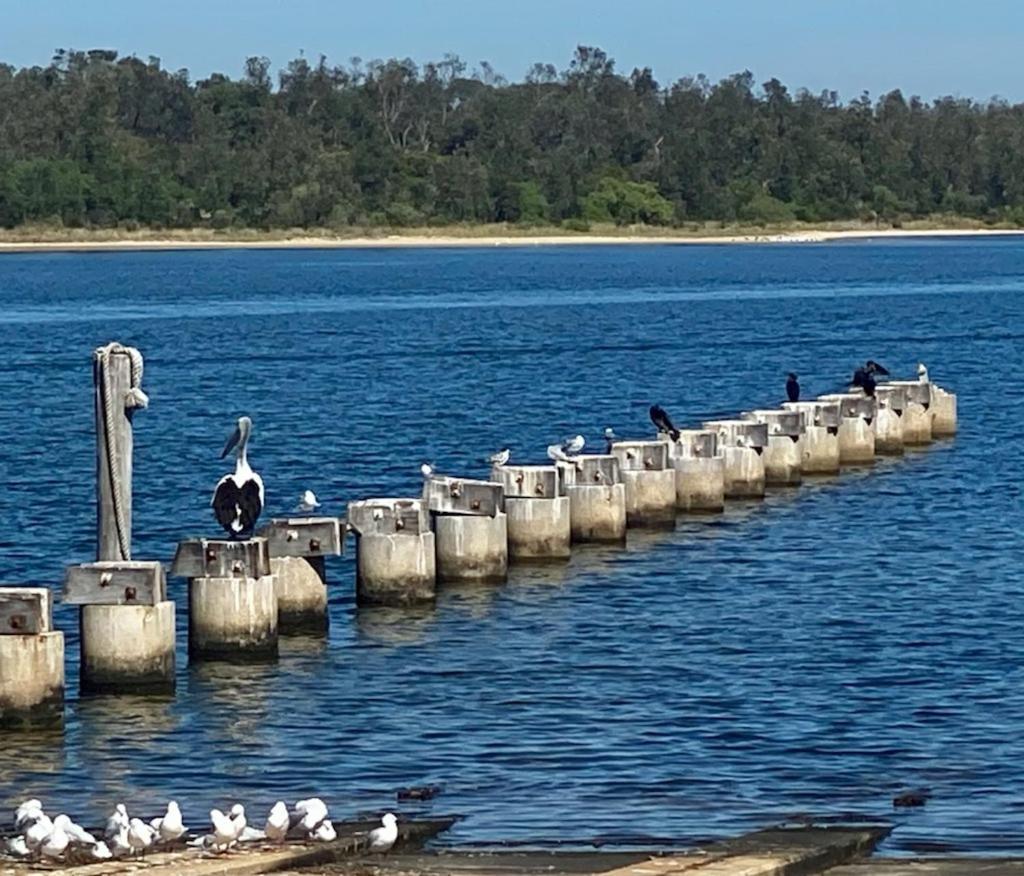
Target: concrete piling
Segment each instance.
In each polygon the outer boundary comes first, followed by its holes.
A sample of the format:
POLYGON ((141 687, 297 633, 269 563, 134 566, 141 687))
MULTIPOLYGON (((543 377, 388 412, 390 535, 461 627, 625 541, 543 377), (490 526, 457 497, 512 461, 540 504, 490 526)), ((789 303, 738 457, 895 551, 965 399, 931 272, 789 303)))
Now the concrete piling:
POLYGON ((171 573, 188 579, 189 605, 189 652, 191 660, 248 660, 276 659, 278 652, 278 611, 275 583, 271 572, 268 539, 259 536, 239 541, 192 539, 179 543, 171 573))
POLYGON ((618 459, 613 454, 601 455, 583 455, 574 457, 571 463, 562 466, 565 475, 566 493, 570 500, 571 537, 574 543, 601 542, 612 543, 621 542, 625 539, 627 523, 626 516, 625 487, 622 482, 618 459))
POLYGON ((60 723, 63 717, 64 689, 65 685, 63 632, 53 630, 51 598, 49 588, 12 587, 0 587, 0 728, 7 728, 60 723))
POLYGON ((566 495, 560 472, 556 466, 493 466, 490 481, 503 484, 507 522, 509 562, 526 561, 565 561, 571 556, 571 519, 570 500, 566 495))
POLYGON ((838 472, 840 467, 839 432, 841 421, 840 404, 836 401, 819 401, 786 402, 783 406, 786 410, 797 411, 803 416, 802 465, 804 475, 825 474, 833 474, 838 472))
POLYGON ((627 527, 651 527, 672 528, 675 523, 676 489, 676 474, 669 461, 669 446, 666 442, 656 440, 652 441, 618 441, 612 444, 610 453, 618 459, 620 474, 624 486, 627 527))
POLYGON ((904 387, 907 401, 903 416, 903 446, 924 445, 932 442, 932 422, 933 414, 931 410, 932 392, 932 383, 917 381, 892 381, 889 385, 904 387))
POLYGON ((932 384, 932 436, 935 438, 952 436, 956 434, 958 417, 957 408, 957 396, 936 384, 932 384))
POLYGON ((719 449, 724 459, 724 494, 726 499, 753 498, 763 498, 765 493, 765 476, 764 451, 768 444, 768 428, 766 424, 747 420, 717 420, 704 422, 703 427, 717 432, 719 449))
POLYGON ((875 452, 879 455, 899 455, 904 453, 903 426, 903 419, 907 404, 906 391, 904 387, 891 384, 879 384, 875 390, 875 398, 877 406, 877 414, 875 424, 875 452))
POLYGON ((773 409, 748 411, 743 417, 768 426, 768 443, 763 454, 766 486, 788 486, 801 484, 802 478, 802 436, 803 432, 802 417, 799 412, 773 409))
POLYGON ((818 400, 839 402, 841 418, 838 435, 840 461, 842 465, 858 465, 874 463, 876 455, 876 424, 878 413, 878 404, 876 399, 858 392, 822 395, 818 400))
POLYGON ((676 504, 677 510, 687 512, 707 512, 722 511, 724 507, 724 486, 725 482, 724 459, 718 450, 718 433, 711 430, 681 430, 677 441, 673 442, 668 435, 662 434, 659 439, 667 443, 670 449, 670 462, 675 474, 676 504))
POLYGON ((345 522, 333 517, 274 518, 257 533, 268 540, 271 571, 275 584, 278 608, 278 633, 301 633, 322 634, 328 631, 328 595, 325 557, 343 553, 345 522))
POLYGON ((436 561, 435 540, 425 502, 421 499, 399 498, 375 498, 349 503, 347 518, 348 524, 356 536, 356 598, 359 605, 405 606, 433 601, 436 596, 436 561))
POLYGON ((433 477, 424 482, 424 500, 431 515, 435 541, 437 578, 439 582, 461 583, 500 583, 507 579, 508 559, 508 532, 503 483, 469 479, 433 477))

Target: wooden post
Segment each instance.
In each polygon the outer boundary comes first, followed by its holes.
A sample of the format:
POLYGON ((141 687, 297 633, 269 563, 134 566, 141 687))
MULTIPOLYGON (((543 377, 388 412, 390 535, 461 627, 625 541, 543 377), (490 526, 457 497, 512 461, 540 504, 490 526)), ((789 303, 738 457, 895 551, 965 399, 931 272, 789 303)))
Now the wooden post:
POLYGON ((133 433, 131 420, 135 405, 129 400, 132 388, 131 357, 124 349, 98 348, 94 354, 94 388, 97 447, 97 560, 122 561, 131 559, 133 433))

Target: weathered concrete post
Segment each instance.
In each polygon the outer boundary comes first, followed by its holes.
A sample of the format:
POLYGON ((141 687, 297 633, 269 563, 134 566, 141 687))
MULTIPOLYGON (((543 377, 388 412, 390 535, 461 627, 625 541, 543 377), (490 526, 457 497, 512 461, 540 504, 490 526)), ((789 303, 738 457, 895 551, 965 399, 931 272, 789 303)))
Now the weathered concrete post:
POLYGON ((841 418, 838 435, 840 461, 842 465, 860 465, 874 463, 876 455, 876 424, 878 412, 877 400, 860 393, 849 393, 820 395, 818 400, 839 402, 841 418))
POLYGON ((507 521, 509 558, 510 562, 525 561, 565 561, 571 556, 571 522, 570 501, 561 482, 561 476, 556 466, 506 466, 493 466, 490 481, 501 483, 504 489, 507 521))
POLYGON ((333 517, 303 517, 295 518, 273 519, 259 530, 258 534, 268 540, 271 572, 274 580, 278 609, 278 633, 304 633, 325 634, 329 628, 328 597, 325 557, 341 555, 344 548, 345 522, 333 517))
POLYGON ((175 688, 175 603, 166 599, 165 574, 161 563, 153 561, 100 561, 66 568, 62 602, 80 606, 79 624, 81 643, 80 687, 82 693, 169 692, 175 688))
POLYGON ((59 723, 63 717, 64 690, 65 684, 63 632, 53 630, 51 596, 48 588, 7 587, 0 587, 0 729, 27 725, 59 723))
POLYGON ((503 487, 501 483, 448 477, 432 477, 424 482, 424 500, 431 515, 435 539, 437 580, 441 582, 499 583, 506 580, 508 565, 508 530, 503 487))
POLYGON ((875 390, 875 398, 877 406, 877 413, 875 425, 875 452, 880 455, 899 455, 904 453, 903 428, 903 418, 907 403, 905 387, 888 384, 879 384, 875 390))
POLYGON ((188 578, 189 600, 189 652, 191 660, 240 659, 263 660, 278 657, 278 610, 275 585, 271 572, 268 541, 260 536, 244 540, 222 540, 192 539, 180 542, 172 566, 172 575, 188 578))
POLYGON ((718 448, 718 432, 713 430, 681 430, 678 441, 672 442, 668 435, 662 434, 659 439, 669 444, 670 452, 670 463, 675 473, 676 505, 678 510, 686 512, 715 512, 724 510, 725 467, 724 459, 718 448))
POLYGON ((957 406, 957 395, 936 384, 932 384, 932 408, 933 412, 932 429, 932 436, 936 438, 941 437, 949 437, 956 434, 958 417, 957 406))
POLYGON ((676 487, 676 474, 669 461, 670 449, 668 443, 658 440, 644 441, 618 441, 612 444, 610 453, 618 459, 621 478, 624 485, 627 527, 653 527, 670 528, 675 526, 676 487))
POLYGON ((768 443, 763 454, 766 484, 772 486, 799 485, 802 481, 802 440, 803 430, 802 417, 800 412, 772 409, 745 412, 744 417, 768 426, 768 443))
POLYGON ((131 548, 132 527, 133 413, 149 404, 141 387, 143 360, 138 350, 113 343, 95 350, 93 362, 97 460, 97 563, 69 568, 66 573, 64 602, 81 605, 79 620, 81 639, 80 686, 83 693, 97 693, 173 691, 175 684, 175 604, 167 599, 162 568, 155 562, 133 562, 131 548))
POLYGON ((763 498, 765 493, 765 476, 764 451, 768 444, 768 428, 766 424, 747 420, 718 420, 704 422, 703 427, 717 432, 719 449, 724 459, 724 494, 727 499, 748 498, 763 498))
POLYGON ((803 417, 804 434, 801 440, 803 451, 803 474, 808 475, 835 474, 840 469, 839 429, 841 421, 840 406, 837 401, 802 401, 784 403, 783 407, 788 410, 800 412, 803 417))
POLYGON ((573 458, 572 462, 561 466, 565 476, 566 493, 570 500, 571 535, 573 543, 596 542, 621 543, 626 537, 626 515, 625 488, 622 482, 618 460, 614 455, 582 455, 573 458))
POLYGON ((932 426, 931 397, 932 383, 913 381, 892 381, 887 384, 905 388, 907 402, 903 417, 903 444, 907 446, 928 444, 932 442, 932 426))
POLYGON ((433 601, 436 595, 436 573, 435 540, 425 502, 420 499, 396 498, 378 498, 349 503, 347 518, 349 527, 356 535, 356 594, 359 605, 379 605, 402 606, 433 601))

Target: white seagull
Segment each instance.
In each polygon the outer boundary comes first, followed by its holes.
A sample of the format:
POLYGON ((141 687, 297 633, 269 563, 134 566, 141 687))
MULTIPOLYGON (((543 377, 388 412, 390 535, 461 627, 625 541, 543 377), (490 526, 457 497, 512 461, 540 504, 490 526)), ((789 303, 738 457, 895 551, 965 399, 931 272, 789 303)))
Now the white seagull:
POLYGON ((919 362, 917 368, 918 379, 920 383, 928 383, 929 381, 928 369, 923 363, 919 362))
POLYGON ((14 830, 20 832, 27 826, 37 819, 43 812, 41 802, 37 799, 33 798, 22 803, 15 811, 13 821, 14 830))
POLYGON ((252 431, 252 420, 244 415, 238 421, 237 427, 225 446, 221 456, 222 460, 233 449, 237 448, 235 472, 223 477, 217 484, 211 502, 215 517, 231 538, 252 534, 264 505, 264 487, 262 479, 249 465, 247 459, 247 447, 252 431))
POLYGON ((382 817, 382 826, 374 829, 368 834, 368 851, 375 853, 385 853, 393 847, 398 837, 397 820, 395 815, 389 812, 382 817))
POLYGON ((129 825, 129 819, 125 805, 122 802, 116 805, 114 812, 110 816, 107 821, 104 833, 105 838, 109 839, 121 833, 122 829, 127 829, 129 825))
POLYGON ((290 825, 290 819, 288 810, 286 805, 283 801, 279 801, 274 804, 268 815, 265 825, 265 832, 268 839, 274 842, 284 842, 290 825))
POLYGON ((295 510, 304 513, 311 513, 321 506, 321 504, 312 490, 307 489, 303 493, 295 510))
POLYGON ((64 829, 59 822, 61 817, 59 815, 57 821, 53 823, 52 828, 49 834, 39 846, 38 851, 43 857, 54 858, 60 857, 68 847, 70 839, 64 829))
POLYGON ((132 850, 134 852, 144 855, 146 849, 153 845, 156 839, 156 832, 148 825, 138 818, 130 818, 127 836, 128 844, 132 850))
POLYGON ((95 845, 97 842, 96 838, 82 827, 73 821, 65 814, 60 814, 53 821, 54 827, 60 827, 67 835, 71 841, 85 845, 95 845))
POLYGON ((44 814, 40 813, 40 817, 30 825, 24 833, 24 837, 27 847, 34 851, 38 849, 54 829, 52 821, 44 814))
POLYGON ((8 854, 14 857, 19 858, 29 857, 32 853, 28 846, 24 837, 20 836, 16 836, 6 840, 6 849, 8 854))
POLYGON ((330 842, 337 839, 337 833, 331 821, 324 819, 317 827, 310 836, 311 839, 322 842, 330 842))
POLYGON ((150 824, 159 836, 159 840, 164 843, 174 842, 182 837, 186 831, 178 803, 172 800, 168 804, 166 812, 164 816, 153 819, 150 824))
POLYGON ((562 448, 567 454, 572 455, 580 453, 583 449, 585 445, 585 438, 581 435, 577 434, 576 436, 563 442, 562 448))
POLYGON ((225 852, 235 841, 237 837, 233 820, 218 809, 214 809, 209 812, 213 831, 213 837, 212 844, 225 852))
POLYGON ((491 455, 487 460, 493 465, 499 467, 506 465, 510 458, 510 448, 504 448, 498 452, 491 455))
POLYGON ((298 801, 295 805, 295 813, 300 816, 300 827, 307 834, 312 833, 320 823, 328 817, 328 808, 321 798, 310 798, 298 801))
POLYGON ((552 460, 556 462, 562 462, 569 463, 571 461, 562 448, 562 445, 549 445, 547 448, 547 456, 552 460))
POLYGON ((113 853, 105 841, 100 841, 89 848, 89 853, 93 860, 108 860, 113 858, 113 853))
POLYGON ((434 468, 432 464, 424 462, 420 467, 420 471, 422 476, 425 480, 431 478, 434 473, 434 468))
POLYGON ((128 825, 124 825, 107 838, 108 847, 113 857, 118 858, 124 857, 132 853, 133 849, 129 841, 129 829, 128 825))

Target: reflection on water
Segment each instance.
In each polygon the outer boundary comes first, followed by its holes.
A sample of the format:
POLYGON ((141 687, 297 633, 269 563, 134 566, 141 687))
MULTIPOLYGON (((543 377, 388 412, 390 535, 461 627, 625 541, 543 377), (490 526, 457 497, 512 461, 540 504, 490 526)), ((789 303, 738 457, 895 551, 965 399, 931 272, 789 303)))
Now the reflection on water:
POLYGON ((226 424, 245 411, 256 421, 250 458, 266 483, 267 515, 287 515, 304 489, 313 488, 331 515, 361 496, 417 494, 421 460, 458 474, 486 476, 482 458, 509 444, 516 462, 543 461, 545 447, 565 435, 649 435, 648 406, 658 400, 682 426, 777 401, 786 370, 797 371, 808 396, 834 390, 868 356, 911 376, 918 360, 959 393, 961 435, 954 441, 730 506, 724 513, 681 517, 674 532, 631 531, 625 546, 577 546, 566 564, 512 567, 506 586, 441 587, 435 605, 404 610, 355 606, 353 556, 328 559, 330 636, 283 638, 276 663, 188 665, 184 584, 170 582, 178 610, 178 690, 174 699, 78 698, 76 610, 58 605, 56 621, 67 633, 69 700, 64 734, 6 734, 0 746, 0 808, 34 795, 84 817, 121 801, 146 813, 173 795, 193 824, 205 823, 209 807, 242 799, 259 814, 276 800, 324 795, 341 816, 393 806, 397 787, 444 784, 422 811, 468 813, 443 842, 652 835, 684 839, 734 833, 802 812, 825 818, 851 812, 897 820, 887 850, 908 850, 930 842, 969 852, 1024 851, 1019 790, 1024 781, 1024 593, 1017 424, 1005 413, 1024 399, 1014 376, 1024 369, 1024 245, 1005 239, 863 245, 446 250, 423 252, 249 252, 8 256, 0 259, 0 341, 14 367, 0 370, 0 443, 7 453, 0 514, 7 524, 0 579, 59 582, 64 565, 92 559, 94 516, 90 350, 114 337, 144 350, 150 408, 135 420, 135 556, 166 561, 185 534, 211 534, 210 488, 225 471, 219 456, 226 424), (933 800, 920 812, 893 813, 892 795, 917 785, 933 788, 933 800), (247 343, 225 357, 223 313, 247 343))

